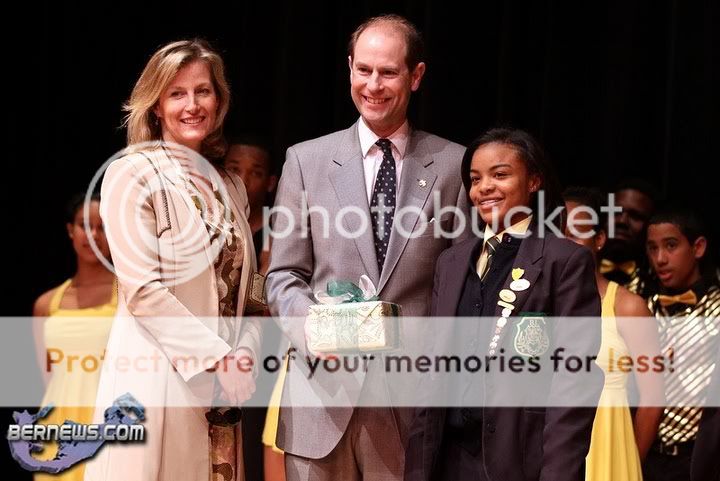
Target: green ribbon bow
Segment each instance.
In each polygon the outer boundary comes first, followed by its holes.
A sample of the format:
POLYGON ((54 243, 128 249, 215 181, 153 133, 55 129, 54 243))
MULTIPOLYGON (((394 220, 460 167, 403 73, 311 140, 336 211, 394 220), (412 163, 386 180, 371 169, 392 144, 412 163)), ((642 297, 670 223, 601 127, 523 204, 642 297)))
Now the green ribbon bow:
POLYGON ((379 296, 373 296, 365 299, 363 291, 358 285, 350 281, 341 280, 339 281, 328 281, 326 291, 329 296, 335 298, 346 298, 340 303, 351 303, 377 301, 379 296))

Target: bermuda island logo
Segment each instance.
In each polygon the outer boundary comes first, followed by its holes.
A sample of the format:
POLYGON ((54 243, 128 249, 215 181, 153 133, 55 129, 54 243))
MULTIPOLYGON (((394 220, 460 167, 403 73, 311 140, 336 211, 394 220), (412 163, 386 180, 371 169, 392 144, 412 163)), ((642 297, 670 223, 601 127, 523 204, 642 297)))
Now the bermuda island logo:
POLYGON ((126 393, 115 400, 112 406, 105 410, 103 424, 80 424, 70 420, 65 420, 62 425, 50 424, 34 424, 45 417, 54 409, 52 405, 46 406, 33 415, 26 411, 12 413, 16 423, 9 425, 7 435, 12 457, 27 471, 40 472, 55 474, 66 470, 80 462, 93 457, 106 442, 143 442, 145 438, 145 426, 139 423, 145 419, 145 408, 130 394, 126 393), (33 456, 34 453, 41 453, 44 449, 44 442, 56 442, 58 446, 57 454, 51 460, 40 460, 33 456))

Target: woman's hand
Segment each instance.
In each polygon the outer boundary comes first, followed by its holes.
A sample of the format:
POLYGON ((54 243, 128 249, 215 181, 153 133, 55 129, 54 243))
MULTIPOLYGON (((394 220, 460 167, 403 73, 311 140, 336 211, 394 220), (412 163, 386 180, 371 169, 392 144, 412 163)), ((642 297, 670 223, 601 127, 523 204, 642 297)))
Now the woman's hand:
POLYGON ((222 389, 222 399, 234 406, 239 406, 251 398, 256 388, 253 370, 254 363, 252 353, 248 349, 240 348, 235 354, 229 354, 216 364, 216 368, 215 372, 222 389))

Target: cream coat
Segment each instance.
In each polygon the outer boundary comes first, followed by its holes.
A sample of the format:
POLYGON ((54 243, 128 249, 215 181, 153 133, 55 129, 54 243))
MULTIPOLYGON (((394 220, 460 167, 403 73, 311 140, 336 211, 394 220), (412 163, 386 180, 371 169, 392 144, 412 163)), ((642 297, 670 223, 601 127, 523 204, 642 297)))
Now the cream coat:
MULTIPOLYGON (((218 293, 207 231, 185 188, 185 179, 177 160, 169 158, 161 149, 150 153, 129 155, 113 162, 106 172, 102 188, 101 212, 119 281, 119 298, 117 315, 110 335, 97 397, 96 422, 102 422, 103 411, 120 395, 129 392, 146 408, 146 442, 142 444, 114 444, 105 446, 87 466, 85 480, 109 480, 210 480, 208 425, 204 415, 207 408, 178 406, 210 406, 215 375, 204 371, 226 355, 242 347, 260 353, 261 331, 259 322, 238 320, 237 336, 231 346, 218 336, 218 293), (198 234, 192 248, 208 256, 205 267, 189 280, 175 283, 171 279, 173 271, 181 267, 189 246, 180 244, 189 231, 198 234), (190 358, 201 361, 197 364, 185 361, 190 358)), ((225 184, 244 239, 244 254, 239 301, 237 308, 239 314, 244 312, 244 293, 256 265, 251 232, 247 219, 249 208, 244 184, 232 173, 232 178, 225 184)), ((237 443, 238 458, 242 460, 242 443, 237 443)))

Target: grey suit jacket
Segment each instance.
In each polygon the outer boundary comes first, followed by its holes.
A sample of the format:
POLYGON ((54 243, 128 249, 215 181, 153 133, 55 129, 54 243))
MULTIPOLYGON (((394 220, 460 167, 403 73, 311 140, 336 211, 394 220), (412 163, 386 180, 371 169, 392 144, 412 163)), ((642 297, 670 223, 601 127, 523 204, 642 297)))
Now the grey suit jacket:
MULTIPOLYGON (((270 310, 297 351, 289 366, 283 396, 277 445, 289 453, 311 458, 323 458, 336 446, 346 428, 367 377, 377 379, 381 371, 368 376, 361 370, 349 375, 315 372, 312 383, 308 381, 308 365, 303 320, 310 305, 315 303, 313 292, 325 289, 329 280, 350 280, 355 282, 365 273, 377 286, 380 299, 400 304, 404 316, 425 316, 429 314, 435 260, 446 247, 466 237, 467 227, 457 239, 435 238, 433 221, 449 232, 457 222, 454 213, 439 211, 441 207, 458 207, 466 216, 469 209, 467 196, 461 182, 460 165, 464 150, 462 146, 421 131, 412 131, 406 151, 398 193, 395 218, 382 275, 378 272, 357 124, 347 129, 289 147, 277 194, 275 208, 284 210, 272 216, 273 231, 284 235, 273 239, 266 289, 270 310), (321 408, 297 408, 290 405, 306 404, 312 400, 317 406, 342 405, 347 407, 321 408), (424 234, 414 238, 401 235, 396 229, 400 224, 408 233, 425 229, 424 234), (304 195, 311 214, 300 223, 304 195), (313 207, 323 207, 329 214, 329 222, 319 213, 313 207), (360 233, 351 239, 341 232, 360 233), (398 212, 406 207, 412 208, 399 217, 398 212), (338 223, 338 213, 346 213, 338 223)), ((415 322, 404 326, 401 320, 402 344, 419 348, 425 340, 415 322)))

